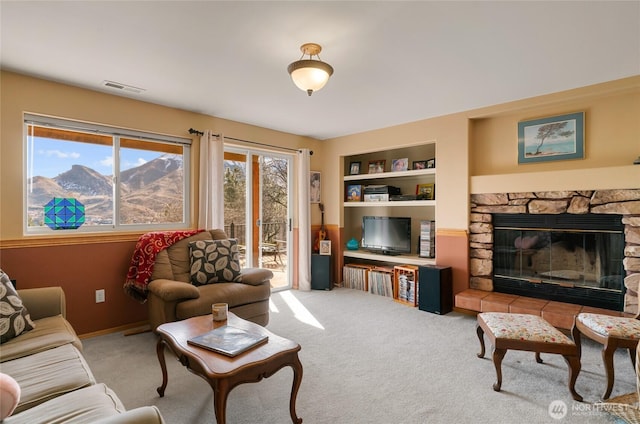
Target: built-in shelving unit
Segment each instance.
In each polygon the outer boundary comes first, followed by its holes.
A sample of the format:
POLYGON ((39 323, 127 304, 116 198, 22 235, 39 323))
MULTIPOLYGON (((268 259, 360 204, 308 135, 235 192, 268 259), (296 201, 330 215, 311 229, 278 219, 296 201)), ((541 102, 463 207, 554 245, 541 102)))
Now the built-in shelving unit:
POLYGON ((382 179, 397 178, 399 179, 406 178, 406 179, 418 177, 426 175, 436 175, 436 168, 430 168, 428 169, 422 169, 402 171, 387 172, 376 174, 368 174, 348 175, 344 177, 344 181, 370 180, 375 179, 382 179))
POLYGON ((435 258, 425 258, 414 255, 382 255, 359 249, 360 250, 345 250, 342 255, 346 257, 374 261, 387 262, 399 264, 417 265, 418 266, 435 265, 435 258))
POLYGON ((416 194, 417 184, 434 184, 436 189, 435 194, 437 199, 436 167, 423 169, 413 169, 413 162, 431 160, 436 158, 434 142, 411 147, 399 148, 344 157, 344 169, 349 173, 352 162, 360 162, 361 173, 354 175, 345 175, 343 179, 345 193, 344 210, 344 233, 346 241, 355 238, 360 242, 362 217, 366 215, 383 216, 410 216, 412 220, 412 253, 405 255, 385 255, 374 253, 364 250, 344 250, 343 255, 346 263, 356 263, 360 260, 369 262, 373 261, 388 264, 398 264, 423 266, 436 264, 435 258, 422 257, 417 254, 421 220, 435 220, 436 200, 408 200, 371 202, 361 201, 346 201, 346 191, 348 185, 361 184, 363 188, 367 185, 390 185, 401 188, 402 194, 416 194), (367 174, 369 161, 386 160, 385 168, 389 170, 394 159, 403 159, 408 158, 408 170, 367 174))
POLYGON ((371 206, 382 207, 386 206, 389 207, 408 207, 431 206, 435 206, 435 200, 409 200, 407 201, 392 201, 370 202, 345 202, 344 207, 348 208, 373 207, 371 206))
MULTIPOLYGON (((345 182, 354 181, 371 181, 379 184, 381 180, 389 182, 406 180, 409 181, 420 181, 421 177, 428 176, 435 177, 436 171, 434 167, 429 169, 411 170, 399 172, 387 172, 379 174, 367 174, 351 175, 343 177, 345 182)), ((435 206, 435 200, 410 200, 408 201, 370 202, 345 202, 343 207, 370 207, 374 206, 381 207, 385 206, 402 207, 435 206)), ((428 178, 424 180, 430 180, 428 178)))

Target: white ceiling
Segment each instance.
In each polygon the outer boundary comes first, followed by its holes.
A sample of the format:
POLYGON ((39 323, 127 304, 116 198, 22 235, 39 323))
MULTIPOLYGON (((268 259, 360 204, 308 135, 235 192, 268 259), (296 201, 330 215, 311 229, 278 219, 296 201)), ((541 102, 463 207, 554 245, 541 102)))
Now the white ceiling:
POLYGON ((142 94, 123 94, 129 97, 282 131, 322 139, 351 134, 640 74, 640 1, 431 2, 249 1, 0 1, 1 33, 0 65, 5 69, 100 91, 114 92, 100 86, 104 79, 146 89, 142 94), (306 42, 316 42, 324 47, 320 57, 336 69, 326 87, 310 96, 294 86, 286 70, 288 64, 300 58, 299 46, 306 42))

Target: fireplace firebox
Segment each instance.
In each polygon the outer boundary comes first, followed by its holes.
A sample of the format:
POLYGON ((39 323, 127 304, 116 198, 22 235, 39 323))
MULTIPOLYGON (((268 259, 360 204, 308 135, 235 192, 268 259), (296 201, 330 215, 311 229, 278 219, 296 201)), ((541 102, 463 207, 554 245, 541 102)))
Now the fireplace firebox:
POLYGON ((499 214, 493 214, 493 290, 499 292, 622 311, 624 306, 624 282, 625 273, 623 264, 625 240, 622 216, 613 214, 587 214, 583 215, 569 214, 499 214))

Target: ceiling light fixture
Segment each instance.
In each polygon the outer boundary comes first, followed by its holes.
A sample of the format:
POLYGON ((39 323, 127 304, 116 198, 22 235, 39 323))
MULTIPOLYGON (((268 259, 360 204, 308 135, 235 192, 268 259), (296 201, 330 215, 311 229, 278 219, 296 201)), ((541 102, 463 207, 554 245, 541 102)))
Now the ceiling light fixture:
POLYGON ((322 49, 320 45, 313 43, 305 43, 300 48, 303 54, 300 59, 290 64, 287 69, 293 81, 297 87, 307 92, 310 97, 313 92, 322 89, 327 82, 329 78, 333 73, 333 68, 328 64, 320 60, 319 54, 322 49), (309 59, 303 59, 305 55, 309 55, 309 59), (313 60, 313 56, 317 56, 317 60, 313 60))

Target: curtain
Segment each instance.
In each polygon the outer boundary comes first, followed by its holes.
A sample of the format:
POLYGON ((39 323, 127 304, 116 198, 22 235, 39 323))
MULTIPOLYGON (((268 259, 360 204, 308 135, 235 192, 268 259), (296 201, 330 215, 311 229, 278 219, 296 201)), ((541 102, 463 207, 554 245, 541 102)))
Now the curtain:
POLYGON ((207 229, 224 229, 224 172, 223 168, 224 160, 224 137, 221 135, 217 136, 209 130, 205 130, 200 139, 200 163, 199 208, 198 228, 207 229))
POLYGON ((302 149, 298 154, 298 173, 298 200, 299 232, 299 261, 298 268, 299 272, 298 277, 300 291, 311 291, 311 274, 310 270, 311 252, 310 202, 310 151, 307 149, 302 149))

